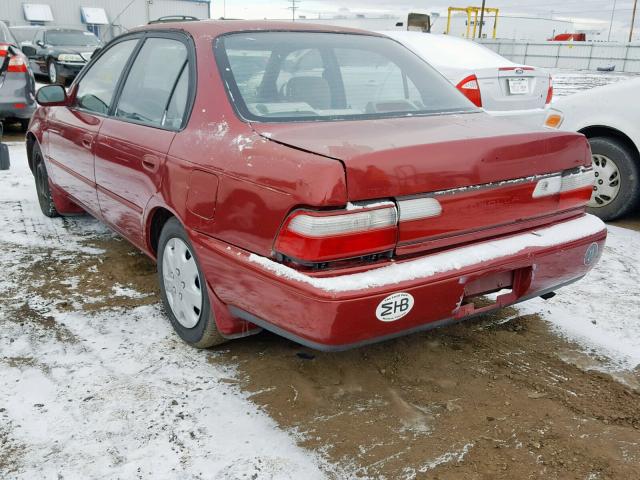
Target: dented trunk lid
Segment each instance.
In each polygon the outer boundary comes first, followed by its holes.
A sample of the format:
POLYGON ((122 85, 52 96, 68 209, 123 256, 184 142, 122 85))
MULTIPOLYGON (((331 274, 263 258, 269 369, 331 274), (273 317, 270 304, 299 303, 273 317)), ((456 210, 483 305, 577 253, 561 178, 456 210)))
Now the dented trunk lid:
POLYGON ((581 134, 544 130, 531 130, 507 120, 491 117, 483 113, 464 114, 355 121, 253 124, 253 128, 264 137, 279 143, 341 161, 346 171, 348 199, 353 202, 389 198, 398 201, 401 209, 403 200, 424 197, 436 197, 442 206, 442 214, 436 217, 404 222, 401 215, 398 246, 427 242, 432 249, 448 245, 452 237, 457 237, 456 243, 466 241, 465 235, 474 232, 473 239, 484 237, 517 229, 535 219, 547 218, 552 221, 554 215, 575 206, 576 202, 562 203, 558 195, 538 198, 532 196, 537 181, 550 175, 574 170, 590 165, 590 152, 586 139, 581 134))
POLYGON ((589 164, 590 158, 586 153, 587 143, 583 136, 575 133, 541 130, 533 131, 508 120, 492 117, 483 113, 352 121, 286 123, 259 123, 251 124, 257 133, 279 143, 342 161, 346 171, 349 200, 354 201, 403 196, 497 182, 559 171, 589 164))

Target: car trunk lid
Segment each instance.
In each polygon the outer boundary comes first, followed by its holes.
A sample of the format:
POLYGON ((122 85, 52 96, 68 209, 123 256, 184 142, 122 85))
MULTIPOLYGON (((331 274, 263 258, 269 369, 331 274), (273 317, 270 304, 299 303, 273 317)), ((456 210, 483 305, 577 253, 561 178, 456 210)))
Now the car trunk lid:
POLYGON ((506 67, 480 69, 475 72, 477 77, 482 97, 482 105, 487 111, 525 110, 545 107, 549 86, 550 75, 545 71, 526 66, 504 66, 506 67))
POLYGON ((343 163, 346 172, 348 197, 351 202, 385 199, 392 199, 399 205, 400 215, 398 245, 428 242, 425 247, 434 248, 443 244, 433 240, 456 237, 481 230, 488 237, 493 229, 550 216, 584 203, 582 197, 590 192, 583 192, 577 202, 563 201, 560 194, 534 196, 534 192, 541 180, 548 179, 554 189, 559 175, 575 172, 589 165, 590 158, 587 141, 580 134, 552 131, 529 131, 510 122, 479 113, 362 121, 312 122, 293 124, 253 124, 254 129, 263 136, 279 143, 339 160, 343 163), (405 214, 415 207, 428 209, 427 201, 414 201, 425 198, 436 199, 441 210, 430 216, 405 214))

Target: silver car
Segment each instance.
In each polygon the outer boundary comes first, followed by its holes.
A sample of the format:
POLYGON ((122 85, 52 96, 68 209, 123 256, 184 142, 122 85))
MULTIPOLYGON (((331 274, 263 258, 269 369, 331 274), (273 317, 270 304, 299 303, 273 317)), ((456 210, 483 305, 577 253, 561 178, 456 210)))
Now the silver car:
POLYGON ((478 43, 448 35, 431 34, 413 31, 383 31, 382 33, 400 42, 435 68, 461 91, 467 98, 490 114, 497 116, 515 117, 536 126, 544 119, 546 108, 552 100, 553 90, 552 78, 549 72, 533 66, 516 64, 478 43))
POLYGON ((0 121, 7 123, 14 122, 20 122, 25 131, 31 117, 36 108, 35 97, 35 82, 33 74, 29 67, 27 58, 18 47, 18 43, 4 23, 0 21, 0 121))

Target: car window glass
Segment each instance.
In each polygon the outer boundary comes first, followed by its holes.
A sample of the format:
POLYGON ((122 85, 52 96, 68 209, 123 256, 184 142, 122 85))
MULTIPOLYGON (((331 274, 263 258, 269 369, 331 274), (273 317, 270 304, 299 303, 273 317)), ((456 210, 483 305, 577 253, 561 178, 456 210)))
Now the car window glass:
POLYGON ((276 82, 279 94, 288 97, 295 97, 300 94, 298 86, 304 84, 306 78, 311 77, 316 78, 309 81, 317 84, 314 90, 316 97, 313 103, 318 104, 328 103, 329 99, 328 95, 329 91, 328 84, 323 79, 325 68, 322 56, 319 50, 315 49, 307 49, 295 50, 286 56, 276 82))
POLYGON ((347 108, 366 111, 371 109, 374 104, 388 109, 397 108, 410 108, 413 104, 423 108, 421 96, 414 84, 402 71, 396 64, 376 52, 342 48, 336 48, 335 53, 339 65, 345 92, 345 102, 347 108))
POLYGON ((434 114, 473 111, 474 107, 443 77, 415 54, 388 38, 364 35, 305 32, 253 32, 224 35, 216 42, 216 57, 233 103, 247 119, 265 121, 336 120, 434 114))
POLYGON ((34 43, 41 42, 43 41, 44 35, 42 30, 41 30, 37 32, 34 39, 34 43))
POLYGON ((162 126, 173 129, 179 129, 182 125, 186 109, 188 99, 189 79, 189 70, 187 64, 181 73, 173 93, 165 116, 162 123, 162 126))
POLYGON ((145 42, 137 56, 124 85, 115 113, 116 117, 131 120, 153 126, 162 126, 164 116, 168 106, 170 97, 187 60, 187 48, 184 43, 176 40, 163 38, 149 38, 145 42))
POLYGON ((75 46, 79 47, 84 46, 98 46, 100 42, 96 36, 92 33, 87 31, 53 30, 46 33, 47 44, 58 46, 75 46))
POLYGON ((109 110, 120 75, 137 43, 138 39, 133 39, 120 42, 107 50, 90 68, 80 81, 76 97, 76 102, 77 106, 83 109, 102 114, 107 114, 109 110))

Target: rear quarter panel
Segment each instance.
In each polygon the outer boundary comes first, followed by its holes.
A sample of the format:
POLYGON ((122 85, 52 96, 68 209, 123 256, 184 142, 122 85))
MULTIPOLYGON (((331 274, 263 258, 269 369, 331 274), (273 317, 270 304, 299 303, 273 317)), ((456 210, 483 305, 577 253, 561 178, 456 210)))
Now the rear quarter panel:
POLYGON ((345 173, 341 162, 280 145, 254 132, 250 124, 239 119, 233 109, 217 69, 213 52, 214 36, 203 35, 195 39, 197 52, 198 88, 192 113, 187 128, 176 135, 168 153, 161 191, 147 207, 147 219, 158 206, 165 206, 176 214, 188 228, 262 255, 270 257, 275 238, 287 214, 298 206, 344 206, 347 202, 345 173), (211 189, 203 192, 202 177, 207 174, 211 175, 211 189), (193 187, 190 183, 194 169, 198 171, 198 185, 193 187), (191 188, 199 188, 198 199, 189 196, 191 188))

